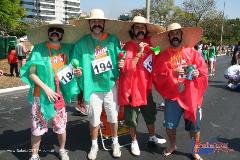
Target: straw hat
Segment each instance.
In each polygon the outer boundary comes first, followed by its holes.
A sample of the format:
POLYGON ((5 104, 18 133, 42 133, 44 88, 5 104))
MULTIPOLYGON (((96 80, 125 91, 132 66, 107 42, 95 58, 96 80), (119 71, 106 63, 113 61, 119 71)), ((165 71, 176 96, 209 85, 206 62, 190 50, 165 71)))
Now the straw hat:
POLYGON ((52 27, 56 27, 64 29, 64 33, 63 38, 61 41, 63 43, 72 43, 78 40, 79 38, 78 34, 79 30, 75 27, 71 25, 67 24, 63 24, 61 21, 57 20, 52 20, 54 21, 51 21, 47 24, 42 25, 38 27, 33 28, 29 30, 28 30, 27 34, 29 41, 33 44, 35 44, 43 42, 48 40, 48 29, 52 27))
POLYGON ((159 34, 157 34, 151 37, 151 42, 153 46, 160 46, 162 51, 163 51, 171 46, 169 41, 168 34, 169 32, 173 30, 177 30, 180 29, 183 33, 182 37, 182 41, 181 46, 189 47, 193 47, 200 41, 203 31, 203 29, 199 27, 181 27, 181 25, 177 23, 172 23, 167 27, 167 31, 159 34))
POLYGON ((155 34, 158 33, 165 31, 165 28, 164 28, 159 25, 158 25, 151 23, 145 18, 141 16, 135 16, 131 22, 126 22, 126 23, 122 29, 119 33, 118 35, 119 39, 123 42, 127 42, 127 41, 131 40, 131 38, 129 34, 129 32, 131 29, 132 25, 137 24, 135 23, 145 24, 147 26, 147 30, 150 36, 155 34))
POLYGON ((79 33, 78 33, 80 38, 81 37, 84 35, 91 33, 89 26, 89 20, 95 19, 100 20, 105 20, 104 32, 111 34, 115 34, 119 32, 124 25, 124 22, 122 21, 109 19, 104 16, 104 14, 103 10, 99 9, 92 9, 90 12, 90 16, 91 17, 80 20, 69 20, 69 23, 78 27, 81 32, 79 33))

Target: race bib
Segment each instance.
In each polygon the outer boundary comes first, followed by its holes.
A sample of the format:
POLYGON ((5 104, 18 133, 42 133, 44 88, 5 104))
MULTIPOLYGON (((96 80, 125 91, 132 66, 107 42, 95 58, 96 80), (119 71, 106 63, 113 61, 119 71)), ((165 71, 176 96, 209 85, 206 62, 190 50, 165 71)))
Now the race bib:
POLYGON ((151 73, 152 71, 152 55, 149 55, 145 60, 143 63, 145 68, 151 73))
POLYGON ((64 68, 57 73, 60 83, 61 82, 64 84, 66 84, 70 82, 74 77, 73 70, 73 66, 70 64, 64 68))
POLYGON ((92 66, 95 74, 99 74, 110 70, 113 69, 112 61, 111 60, 110 56, 106 56, 106 57, 98 59, 92 61, 92 66))

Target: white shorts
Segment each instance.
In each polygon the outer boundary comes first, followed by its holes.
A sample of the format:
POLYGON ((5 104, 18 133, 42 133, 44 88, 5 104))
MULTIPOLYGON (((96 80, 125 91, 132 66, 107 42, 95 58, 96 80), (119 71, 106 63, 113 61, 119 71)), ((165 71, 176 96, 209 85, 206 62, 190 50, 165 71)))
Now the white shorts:
POLYGON ((214 62, 216 60, 213 58, 209 58, 210 63, 211 62, 214 62))
POLYGON ((99 125, 101 121, 100 122, 100 118, 102 111, 103 106, 107 116, 107 118, 109 123, 117 123, 118 121, 118 113, 119 107, 117 103, 117 90, 115 85, 109 92, 95 92, 91 94, 90 99, 88 105, 86 102, 86 111, 88 118, 87 118, 90 123, 93 127, 95 127, 99 125))

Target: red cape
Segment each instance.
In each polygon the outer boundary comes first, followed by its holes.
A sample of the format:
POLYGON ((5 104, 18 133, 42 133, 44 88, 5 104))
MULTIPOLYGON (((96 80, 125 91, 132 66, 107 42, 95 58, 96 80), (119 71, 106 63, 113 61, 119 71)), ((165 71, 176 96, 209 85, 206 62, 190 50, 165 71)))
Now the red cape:
MULTIPOLYGON (((121 69, 119 80, 118 93, 118 101, 119 105, 129 105, 133 106, 138 107, 138 106, 147 105, 147 99, 148 95, 151 91, 152 83, 152 79, 151 73, 147 71, 143 64, 144 60, 151 54, 152 54, 154 60, 154 56, 151 51, 144 56, 140 58, 135 68, 132 67, 132 59, 135 57, 139 50, 139 46, 138 45, 134 40, 131 40, 125 44, 124 48, 126 51, 126 55, 124 63, 124 67, 125 68, 121 69)), ((146 43, 150 44, 149 38, 145 39, 146 43)))
POLYGON ((153 82, 157 91, 166 99, 176 100, 179 104, 184 110, 184 117, 189 120, 195 123, 196 119, 196 113, 197 107, 202 105, 203 97, 208 85, 208 69, 206 65, 204 60, 198 51, 197 51, 192 48, 182 48, 180 49, 168 49, 160 53, 160 55, 156 56, 153 66, 152 77, 153 75, 153 82), (187 64, 197 65, 195 67, 199 70, 200 76, 191 80, 184 79, 185 89, 183 92, 179 93, 178 75, 176 76, 173 71, 179 64, 176 62, 181 62, 183 58, 187 64))

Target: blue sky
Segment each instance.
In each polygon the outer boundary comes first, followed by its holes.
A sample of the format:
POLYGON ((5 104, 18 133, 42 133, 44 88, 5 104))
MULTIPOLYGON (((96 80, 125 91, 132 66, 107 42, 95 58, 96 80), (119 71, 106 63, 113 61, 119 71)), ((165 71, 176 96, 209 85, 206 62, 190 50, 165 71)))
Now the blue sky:
MULTIPOLYGON (((120 14, 124 13, 128 13, 131 10, 137 8, 141 8, 145 6, 146 2, 145 0, 80 0, 81 6, 81 10, 88 12, 92 9, 95 8, 99 8, 103 9, 107 18, 114 18, 114 19, 118 18, 120 14)), ((240 0, 225 0, 226 5, 225 10, 225 15, 229 18, 240 18, 240 12, 238 12, 240 4, 240 0)), ((223 8, 224 0, 215 0, 217 9, 222 10, 223 10, 223 8)), ((175 0, 175 4, 177 5, 181 5, 183 1, 184 0, 175 0)))

